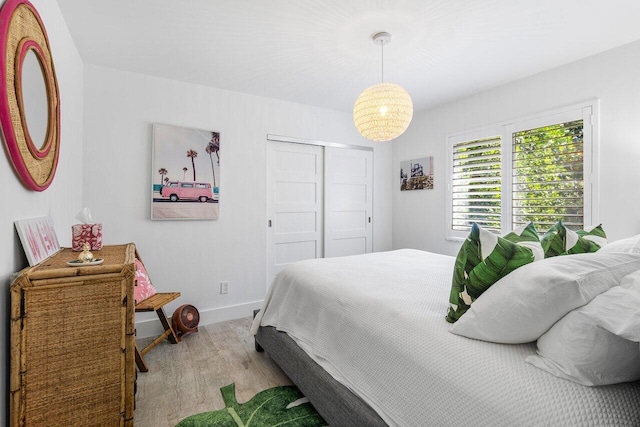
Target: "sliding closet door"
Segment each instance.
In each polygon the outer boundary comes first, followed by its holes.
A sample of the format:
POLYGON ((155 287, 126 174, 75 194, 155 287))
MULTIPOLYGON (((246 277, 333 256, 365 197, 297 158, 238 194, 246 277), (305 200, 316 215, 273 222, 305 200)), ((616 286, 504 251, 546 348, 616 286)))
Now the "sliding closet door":
POLYGON ((325 147, 325 257, 330 257, 362 254, 372 252, 373 170, 373 152, 368 150, 345 148, 325 147))
POLYGON ((306 259, 323 257, 323 146, 310 145, 269 141, 268 146, 268 168, 267 197, 268 203, 267 286, 269 286, 273 277, 285 266, 294 262, 306 259))

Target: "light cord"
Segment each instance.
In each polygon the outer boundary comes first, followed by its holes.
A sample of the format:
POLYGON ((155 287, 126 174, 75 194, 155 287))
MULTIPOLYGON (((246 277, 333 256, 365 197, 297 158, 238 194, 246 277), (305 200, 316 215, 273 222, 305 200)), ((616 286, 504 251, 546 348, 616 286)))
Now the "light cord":
POLYGON ((384 83, 384 41, 381 41, 381 52, 382 50, 381 71, 382 83, 384 83))

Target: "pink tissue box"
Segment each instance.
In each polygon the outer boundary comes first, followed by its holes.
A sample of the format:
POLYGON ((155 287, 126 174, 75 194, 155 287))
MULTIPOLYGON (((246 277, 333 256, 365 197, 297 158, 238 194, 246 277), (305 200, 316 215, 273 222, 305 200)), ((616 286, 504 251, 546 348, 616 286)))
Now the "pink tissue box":
POLYGON ((102 224, 76 224, 72 226, 72 249, 75 251, 82 251, 82 247, 84 243, 88 243, 90 247, 90 250, 98 250, 102 249, 102 224))

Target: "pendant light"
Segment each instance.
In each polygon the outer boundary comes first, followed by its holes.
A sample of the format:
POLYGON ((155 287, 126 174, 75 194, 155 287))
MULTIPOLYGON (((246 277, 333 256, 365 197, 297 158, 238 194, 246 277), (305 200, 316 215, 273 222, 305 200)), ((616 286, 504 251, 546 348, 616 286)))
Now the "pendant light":
POLYGON ((381 46, 382 54, 382 82, 369 87, 362 92, 355 102, 353 112, 354 123, 361 135, 370 140, 378 142, 389 141, 396 138, 405 132, 411 121, 413 114, 413 104, 411 98, 405 89, 396 84, 384 82, 384 45, 389 43, 392 35, 383 31, 373 36, 373 41, 381 46))

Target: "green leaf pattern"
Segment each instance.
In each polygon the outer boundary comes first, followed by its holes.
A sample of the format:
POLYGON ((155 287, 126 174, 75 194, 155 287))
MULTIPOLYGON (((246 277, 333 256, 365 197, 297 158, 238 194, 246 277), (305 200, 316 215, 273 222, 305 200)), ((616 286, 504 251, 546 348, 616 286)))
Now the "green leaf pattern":
POLYGON ((216 411, 206 412, 188 417, 178 423, 176 427, 206 427, 210 426, 231 427, 313 427, 326 426, 327 424, 308 401, 298 404, 294 404, 305 396, 294 386, 284 386, 271 388, 258 393, 251 400, 242 404, 238 403, 235 394, 235 384, 230 384, 220 389, 226 408, 216 411))
POLYGON ((566 228, 566 226, 560 221, 559 221, 549 229, 542 238, 541 242, 546 258, 562 255, 566 255, 584 253, 589 253, 596 252, 601 247, 593 241, 589 240, 587 236, 594 236, 606 239, 604 231, 600 225, 588 231, 582 230, 575 232, 566 228), (569 237, 572 233, 577 235, 569 237), (572 246, 570 242, 575 242, 572 246))
POLYGON ((533 223, 534 222, 529 222, 524 229, 520 230, 515 230, 502 237, 511 242, 516 243, 529 242, 540 243, 540 239, 537 231, 533 223))
POLYGON ((450 297, 450 305, 446 319, 449 323, 454 323, 469 309, 471 305, 480 295, 501 278, 520 267, 535 260, 533 252, 530 248, 518 244, 519 240, 531 242, 539 241, 533 224, 529 224, 520 234, 514 232, 510 233, 503 238, 496 236, 497 242, 489 254, 484 254, 481 245, 481 233, 490 233, 473 223, 470 234, 461 247, 455 262, 450 297))

